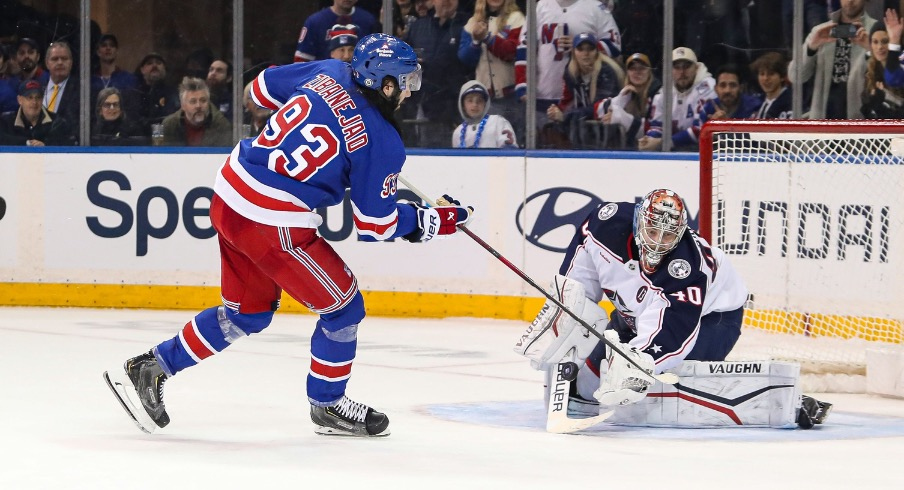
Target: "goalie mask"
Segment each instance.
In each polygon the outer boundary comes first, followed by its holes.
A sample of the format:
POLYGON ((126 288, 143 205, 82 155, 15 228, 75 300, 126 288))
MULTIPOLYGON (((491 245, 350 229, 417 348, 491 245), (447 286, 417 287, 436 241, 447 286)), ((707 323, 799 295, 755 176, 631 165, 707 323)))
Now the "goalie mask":
POLYGON ((634 222, 634 238, 640 252, 640 265, 646 273, 653 273, 666 255, 672 251, 678 244, 687 228, 687 214, 683 200, 673 191, 665 189, 657 189, 647 194, 635 207, 634 222))

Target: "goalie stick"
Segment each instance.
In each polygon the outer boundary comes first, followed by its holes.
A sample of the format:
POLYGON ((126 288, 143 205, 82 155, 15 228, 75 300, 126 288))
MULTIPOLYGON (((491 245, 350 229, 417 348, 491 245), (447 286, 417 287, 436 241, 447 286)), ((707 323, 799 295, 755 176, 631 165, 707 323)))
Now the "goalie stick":
POLYGON ((575 363, 564 359, 572 357, 571 353, 556 364, 555 375, 549 379, 546 431, 553 433, 570 433, 588 428, 604 421, 614 414, 614 409, 596 416, 584 418, 569 418, 567 414, 570 388, 577 375, 578 367, 575 363))
MULTIPOLYGON (((464 225, 458 225, 459 229, 471 238, 544 296, 572 318, 611 349, 641 371, 646 372, 640 365, 626 354, 617 346, 606 338, 589 324, 540 286, 536 282, 464 225)), ((430 206, 434 207, 438 204, 429 198, 400 174, 398 180, 430 206)), ((658 375, 650 374, 652 378, 663 383, 673 385, 679 381, 679 377, 672 373, 663 373, 658 375)))

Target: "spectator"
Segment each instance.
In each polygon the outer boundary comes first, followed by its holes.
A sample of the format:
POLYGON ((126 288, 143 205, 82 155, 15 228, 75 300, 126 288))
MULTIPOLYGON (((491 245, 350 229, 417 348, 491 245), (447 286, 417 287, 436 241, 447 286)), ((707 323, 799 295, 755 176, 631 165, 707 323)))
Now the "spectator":
POLYGON ((202 47, 193 51, 186 57, 183 72, 183 77, 198 78, 205 79, 209 70, 211 64, 215 61, 215 57, 212 51, 209 47, 202 47))
POLYGON ((79 81, 77 76, 72 77, 73 61, 72 51, 68 43, 64 41, 57 41, 50 45, 46 54, 46 62, 48 70, 42 81, 46 86, 43 102, 45 108, 49 111, 63 117, 73 132, 72 137, 77 139, 80 125, 80 98, 79 81))
POLYGON ((421 18, 429 15, 429 11, 434 9, 433 0, 414 0, 414 4, 415 14, 417 18, 421 18))
POLYGON ((0 145, 21 146, 71 145, 76 144, 72 131, 67 122, 63 117, 47 111, 42 104, 44 90, 40 82, 32 79, 20 82, 17 93, 19 108, 16 112, 9 113, 0 117, 0 145))
POLYGON ((721 67, 717 70, 716 81, 716 98, 706 102, 698 113, 698 117, 694 123, 698 134, 704 123, 711 119, 747 119, 754 115, 761 106, 763 102, 755 96, 745 93, 741 69, 737 65, 729 64, 721 67))
POLYGON ((760 107, 752 116, 756 119, 789 119, 793 117, 792 94, 787 85, 787 62, 782 54, 775 52, 771 52, 762 55, 751 64, 751 72, 757 74, 759 86, 765 96, 760 107))
POLYGON ((803 60, 792 60, 789 70, 792 83, 804 83, 812 79, 814 83, 808 116, 812 119, 855 119, 860 117, 861 95, 864 89, 866 64, 865 57, 869 49, 868 33, 876 21, 864 13, 863 8, 866 0, 844 0, 841 4, 841 9, 830 14, 830 20, 814 27, 808 35, 804 45, 803 60), (802 64, 802 79, 795 80, 797 62, 802 64), (852 30, 847 32, 850 26, 852 30))
POLYGON ((121 91, 115 87, 108 87, 100 90, 97 96, 96 111, 96 122, 92 129, 91 142, 92 146, 120 146, 147 145, 149 141, 139 125, 130 120, 123 109, 123 99, 121 91))
POLYGON ((622 128, 625 134, 626 147, 636 149, 638 136, 644 134, 649 128, 653 110, 652 100, 654 96, 661 88, 661 81, 654 77, 649 57, 642 53, 633 53, 627 60, 627 75, 624 87, 616 97, 597 105, 596 110, 598 118, 605 124, 617 124, 622 128))
POLYGON ((358 35, 362 37, 373 33, 377 22, 373 15, 365 10, 355 8, 356 0, 333 0, 333 6, 322 9, 307 18, 300 33, 294 57, 294 62, 303 62, 330 58, 328 31, 336 24, 344 25, 353 24, 358 27, 358 35))
MULTIPOLYGON (((596 0, 574 0, 567 8, 563 8, 554 0, 538 0, 536 7, 537 28, 533 29, 538 38, 537 68, 538 78, 536 107, 538 126, 542 128, 547 122, 547 111, 550 105, 558 103, 562 93, 562 76, 568 61, 568 53, 571 49, 572 36, 579 33, 588 32, 600 40, 603 53, 614 59, 620 55, 621 43, 619 31, 614 19, 605 5, 596 0)), ((527 31, 530 27, 526 26, 521 33, 515 64, 516 92, 518 99, 524 100, 527 89, 526 81, 527 31)))
POLYGON ((469 79, 471 74, 467 66, 459 60, 457 55, 462 29, 467 21, 466 15, 458 12, 458 0, 434 0, 434 9, 428 16, 417 19, 410 28, 408 43, 417 53, 423 72, 422 86, 420 90, 412 94, 410 102, 402 106, 401 110, 405 118, 429 119, 431 127, 426 131, 426 139, 420 142, 429 146, 446 147, 446 136, 450 130, 458 125, 457 111, 459 88, 469 79))
POLYGON ((885 119, 900 118, 904 113, 904 100, 901 88, 886 87, 884 75, 889 55, 889 33, 884 22, 878 21, 873 26, 870 32, 871 55, 867 63, 867 67, 865 87, 862 97, 862 103, 861 112, 864 117, 871 119, 885 119))
POLYGON ((16 52, 15 61, 19 69, 17 82, 33 79, 39 79, 44 75, 44 71, 39 65, 41 58, 41 49, 37 42, 33 39, 25 37, 20 39, 16 46, 16 52))
POLYGON ((574 36, 572 43, 573 49, 563 77, 563 92, 559 103, 550 105, 546 113, 555 128, 566 136, 571 146, 587 147, 590 142, 584 133, 584 122, 594 119, 594 109, 597 104, 616 95, 624 79, 624 74, 618 64, 599 50, 599 41, 592 33, 584 32, 574 36))
MULTIPOLYGON (((706 102, 716 97, 714 89, 715 82, 704 63, 698 62, 695 53, 687 47, 678 47, 673 50, 672 57, 673 98, 671 120, 672 131, 671 148, 677 151, 696 151, 698 147, 698 132, 693 123, 697 113, 701 110, 706 102)), ((638 148, 643 151, 657 151, 662 149, 662 126, 666 116, 663 112, 663 92, 661 89, 653 98, 653 115, 649 130, 638 142, 638 148)))
POLYGON ((889 38, 888 53, 885 64, 884 77, 884 84, 888 87, 900 88, 904 86, 904 69, 901 65, 902 50, 901 49, 901 35, 904 28, 897 11, 893 9, 887 9, 884 20, 889 38))
POLYGON ((232 106, 232 93, 233 67, 230 62, 222 59, 216 59, 210 65, 206 77, 206 81, 210 94, 210 101, 224 116, 227 120, 231 122, 233 113, 232 106))
POLYGON ((353 25, 334 25, 329 32, 330 39, 329 43, 330 57, 336 59, 346 62, 350 62, 353 56, 355 46, 358 41, 357 26, 353 25))
POLYGON ((179 87, 180 109, 163 120, 164 144, 172 146, 230 146, 232 142, 231 125, 219 110, 211 104, 209 90, 204 81, 200 78, 184 77, 179 87))
POLYGON ((452 148, 517 148, 515 133, 511 124, 502 116, 488 114, 491 103, 491 99, 487 88, 478 81, 472 80, 464 84, 461 88, 459 98, 459 111, 463 120, 460 126, 452 132, 452 148))
POLYGON ((476 79, 487 88, 495 106, 506 118, 519 121, 523 120, 523 111, 515 97, 514 63, 520 35, 525 19, 515 0, 476 0, 474 12, 462 31, 458 54, 459 58, 469 66, 476 69, 476 79))
POLYGON ((243 122, 249 129, 247 137, 255 137, 259 135, 266 126, 267 121, 274 111, 258 106, 253 100, 250 93, 250 91, 254 80, 245 85, 243 94, 244 116, 243 122))
POLYGON ((18 110, 17 93, 17 89, 14 85, 16 79, 10 76, 9 69, 10 60, 7 49, 5 45, 0 44, 0 115, 18 110))
POLYGON ((126 71, 117 66, 116 62, 118 51, 118 41, 115 35, 111 34, 104 34, 100 39, 97 45, 96 53, 98 57, 99 62, 97 70, 91 78, 91 94, 92 100, 96 99, 99 92, 103 89, 110 87, 114 87, 119 89, 121 93, 128 93, 134 90, 137 85, 137 77, 132 73, 126 71))
POLYGON ((415 21, 418 16, 414 4, 414 0, 396 0, 393 4, 393 35, 398 38, 403 39, 407 38, 408 31, 411 24, 415 21))
POLYGON ((138 85, 132 98, 126 97, 126 102, 130 104, 134 103, 135 108, 130 110, 127 106, 127 113, 134 114, 137 121, 149 136, 151 124, 160 123, 167 116, 178 110, 178 91, 166 81, 167 73, 167 67, 165 59, 157 53, 148 53, 142 60, 136 69, 135 73, 138 78, 138 85))

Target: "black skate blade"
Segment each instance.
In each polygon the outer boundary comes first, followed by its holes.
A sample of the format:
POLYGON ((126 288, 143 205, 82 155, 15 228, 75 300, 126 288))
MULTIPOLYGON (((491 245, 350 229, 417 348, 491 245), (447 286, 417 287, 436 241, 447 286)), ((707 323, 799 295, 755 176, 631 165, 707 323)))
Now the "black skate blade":
POLYGON ((331 427, 315 425, 315 433, 326 436, 351 437, 367 438, 374 437, 384 437, 390 435, 390 431, 388 428, 384 431, 378 434, 371 435, 366 433, 357 433, 331 427))
POLYGON ((110 376, 106 370, 103 374, 105 382, 121 406, 140 430, 148 434, 152 434, 157 426, 146 412, 142 406, 135 407, 126 390, 136 391, 128 378, 124 376, 120 379, 110 376))

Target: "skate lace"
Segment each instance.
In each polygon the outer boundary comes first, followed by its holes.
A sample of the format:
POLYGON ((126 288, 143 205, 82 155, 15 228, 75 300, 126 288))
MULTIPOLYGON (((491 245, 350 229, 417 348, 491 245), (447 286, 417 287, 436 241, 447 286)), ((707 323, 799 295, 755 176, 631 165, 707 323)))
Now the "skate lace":
POLYGON ((164 384, 168 378, 164 375, 157 378, 157 402, 161 405, 163 402, 163 392, 164 384))
POLYGON ((343 415, 355 421, 364 422, 369 407, 361 403, 355 402, 345 396, 336 404, 337 411, 343 415))

